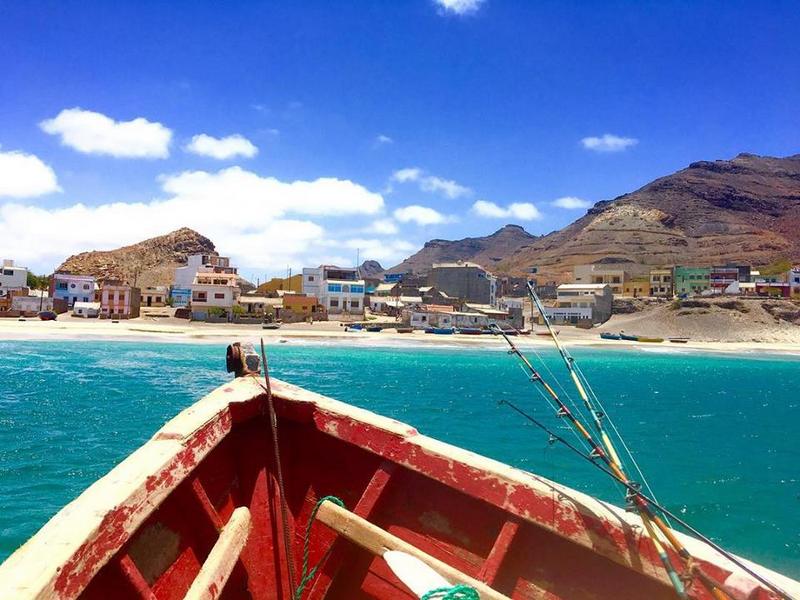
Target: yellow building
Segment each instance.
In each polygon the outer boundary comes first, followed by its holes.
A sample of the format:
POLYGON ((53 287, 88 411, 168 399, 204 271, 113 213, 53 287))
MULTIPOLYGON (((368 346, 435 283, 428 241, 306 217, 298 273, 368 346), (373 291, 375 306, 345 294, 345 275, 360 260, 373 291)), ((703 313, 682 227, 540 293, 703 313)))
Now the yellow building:
POLYGON ((636 278, 634 279, 626 280, 623 286, 623 291, 622 295, 626 297, 637 297, 650 296, 651 292, 651 286, 649 278, 636 278))
POLYGON ((262 284, 257 288, 257 295, 275 294, 279 290, 294 292, 299 294, 302 293, 302 274, 297 274, 290 277, 274 278, 269 281, 262 284))

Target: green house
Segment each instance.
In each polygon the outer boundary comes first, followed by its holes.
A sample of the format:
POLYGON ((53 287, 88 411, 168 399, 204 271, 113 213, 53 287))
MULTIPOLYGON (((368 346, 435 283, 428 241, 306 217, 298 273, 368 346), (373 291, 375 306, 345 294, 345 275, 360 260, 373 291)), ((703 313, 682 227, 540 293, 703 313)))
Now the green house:
POLYGON ((677 266, 674 269, 674 289, 677 296, 688 295, 686 296, 698 295, 704 291, 710 289, 710 267, 699 267, 677 266))

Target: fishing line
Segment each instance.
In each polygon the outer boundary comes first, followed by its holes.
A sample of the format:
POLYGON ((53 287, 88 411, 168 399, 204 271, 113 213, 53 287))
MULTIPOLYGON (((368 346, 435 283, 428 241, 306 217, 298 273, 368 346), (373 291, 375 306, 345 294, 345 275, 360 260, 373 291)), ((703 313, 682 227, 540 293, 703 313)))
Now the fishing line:
POLYGON ((620 479, 614 472, 598 462, 589 454, 585 453, 561 436, 554 432, 541 422, 511 402, 503 399, 497 402, 501 405, 505 404, 546 433, 550 438, 561 443, 573 452, 624 486, 632 495, 637 496, 666 516, 671 518, 700 541, 706 544, 732 563, 786 600, 795 600, 778 586, 746 565, 742 560, 724 549, 685 521, 645 494, 633 484, 620 479))

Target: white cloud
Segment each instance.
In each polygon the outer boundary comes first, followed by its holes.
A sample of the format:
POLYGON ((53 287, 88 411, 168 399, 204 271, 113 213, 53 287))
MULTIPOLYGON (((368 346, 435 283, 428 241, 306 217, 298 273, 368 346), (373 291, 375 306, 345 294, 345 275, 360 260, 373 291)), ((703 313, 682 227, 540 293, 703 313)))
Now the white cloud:
POLYGON ((458 184, 457 182, 432 175, 425 175, 422 169, 414 167, 397 170, 393 173, 390 180, 395 182, 402 183, 414 182, 418 184, 419 188, 423 191, 431 193, 438 193, 448 198, 453 199, 472 194, 472 190, 465 186, 458 184))
POLYGON ((434 0, 435 4, 439 6, 443 11, 453 13, 459 15, 463 15, 475 13, 486 0, 434 0))
POLYGON ((418 247, 406 241, 398 239, 389 240, 381 239, 369 239, 358 238, 346 240, 343 245, 351 249, 358 249, 361 260, 376 260, 380 262, 399 262, 418 249, 418 247))
POLYGON ((520 220, 535 220, 540 219, 542 215, 535 205, 531 203, 512 203, 508 207, 504 208, 492 202, 480 200, 474 203, 472 207, 473 212, 481 217, 492 218, 510 218, 520 220))
POLYGON ((452 222, 453 219, 431 208, 418 205, 411 205, 402 208, 396 209, 393 214, 395 219, 403 223, 413 222, 422 226, 427 225, 442 224, 452 222))
POLYGON ((391 177, 391 180, 396 182, 403 183, 415 181, 419 180, 419 179, 422 174, 422 170, 413 166, 412 168, 406 168, 394 171, 391 177))
POLYGON ((115 248, 184 227, 190 227, 212 239, 222 253, 231 255, 240 266, 280 271, 288 264, 295 266, 318 264, 327 233, 322 225, 306 217, 333 218, 343 215, 378 215, 384 208, 383 198, 352 181, 327 178, 305 181, 285 182, 233 167, 214 173, 198 171, 160 177, 165 198, 136 203, 109 203, 91 207, 80 203, 66 207, 50 209, 10 203, 0 205, 0 255, 15 256, 21 263, 44 270, 52 269, 69 255, 87 250, 115 248))
POLYGON ((258 152, 258 148, 246 138, 238 134, 231 135, 223 138, 216 138, 203 133, 192 137, 190 143, 186 145, 184 149, 188 152, 199 155, 211 157, 220 160, 224 160, 240 156, 247 158, 253 158, 258 152))
POLYGON ((390 145, 394 143, 394 139, 389 136, 383 134, 379 134, 375 139, 375 143, 377 146, 386 145, 390 145))
POLYGON ((38 196, 54 192, 61 191, 54 170, 35 155, 16 151, 0 152, 0 197, 26 198, 38 196))
POLYGON ((600 152, 619 152, 638 144, 638 139, 629 137, 623 137, 607 133, 599 137, 594 136, 590 137, 586 137, 581 140, 581 143, 585 149, 600 152))
POLYGON ((552 202, 552 205, 562 208, 569 209, 585 209, 591 207, 592 203, 586 200, 576 197, 567 196, 559 198, 552 202))
POLYGON ((119 158, 165 158, 169 156, 169 146, 173 132, 160 123, 149 121, 141 117, 128 121, 116 121, 103 114, 76 108, 62 110, 55 118, 42 121, 39 125, 48 134, 61 136, 61 144, 87 154, 108 155, 119 158))
POLYGON ((367 229, 367 231, 382 235, 393 235, 398 233, 399 229, 392 219, 387 218, 383 219, 379 219, 373 222, 367 229))

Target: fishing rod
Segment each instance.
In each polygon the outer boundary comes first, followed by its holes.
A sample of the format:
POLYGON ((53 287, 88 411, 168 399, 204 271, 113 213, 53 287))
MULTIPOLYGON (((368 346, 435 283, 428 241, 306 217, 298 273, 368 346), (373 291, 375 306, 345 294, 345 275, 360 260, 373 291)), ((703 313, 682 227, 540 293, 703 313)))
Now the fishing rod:
POLYGON ((621 468, 622 463, 602 423, 605 414, 597 408, 589 396, 574 366, 574 359, 561 344, 557 337, 547 316, 543 306, 531 283, 527 281, 526 285, 533 304, 541 315, 548 332, 554 343, 585 406, 592 416, 595 428, 600 436, 604 446, 608 451, 613 461, 621 468))
MULTIPOLYGON (((740 559, 726 550, 704 535, 685 521, 644 493, 634 484, 620 479, 612 470, 597 462, 596 458, 586 453, 543 423, 510 401, 503 399, 498 401, 499 405, 506 405, 547 434, 551 443, 559 442, 565 446, 574 453, 591 464, 605 474, 613 478, 627 489, 629 493, 639 497, 665 515, 672 519, 690 533, 716 551, 721 555, 784 599, 793 600, 785 591, 748 566, 740 559)), ((694 568, 701 580, 707 580, 713 585, 717 587, 722 585, 696 567, 694 568)))
MULTIPOLYGON (((590 455, 602 460, 614 474, 615 478, 624 483, 629 487, 637 487, 635 483, 630 482, 619 464, 611 458, 607 452, 598 444, 588 430, 560 398, 553 389, 498 325, 493 324, 492 329, 503 337, 510 347, 509 353, 517 356, 530 374, 531 382, 540 384, 555 403, 557 407, 553 407, 556 411, 557 416, 567 418, 574 429, 578 431, 591 448, 590 455)), ((679 553, 683 550, 688 558, 688 553, 672 532, 657 515, 653 513, 639 495, 628 494, 628 500, 636 506, 656 549, 658 555, 677 594, 682 598, 687 598, 684 586, 670 558, 652 529, 651 520, 670 541, 679 553)), ((725 596, 717 599, 724 600, 725 596)))

